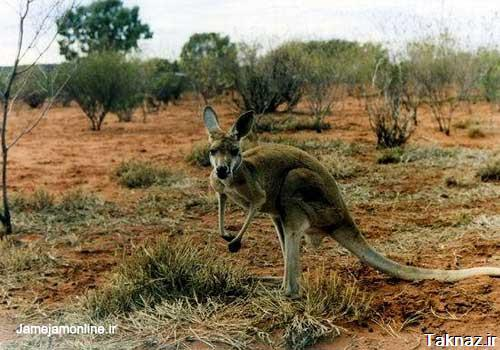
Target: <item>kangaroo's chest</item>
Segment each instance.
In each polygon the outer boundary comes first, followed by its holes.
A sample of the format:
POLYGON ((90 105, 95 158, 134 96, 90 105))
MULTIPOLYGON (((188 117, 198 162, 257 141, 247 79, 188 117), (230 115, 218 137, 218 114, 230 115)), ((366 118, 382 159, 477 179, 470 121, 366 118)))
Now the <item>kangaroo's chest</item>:
POLYGON ((251 202, 251 198, 245 194, 247 193, 242 186, 245 186, 244 182, 237 185, 231 182, 227 183, 221 180, 217 179, 217 177, 212 175, 210 178, 211 185, 216 192, 225 194, 230 200, 239 206, 243 208, 248 208, 251 202))

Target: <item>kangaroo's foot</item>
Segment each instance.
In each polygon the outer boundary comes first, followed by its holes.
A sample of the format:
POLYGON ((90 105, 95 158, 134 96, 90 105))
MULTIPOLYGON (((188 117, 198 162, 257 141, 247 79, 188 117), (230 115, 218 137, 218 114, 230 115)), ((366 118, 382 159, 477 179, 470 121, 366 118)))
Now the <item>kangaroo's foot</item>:
POLYGON ((286 287, 285 290, 284 295, 290 299, 295 300, 300 298, 299 288, 294 288, 286 287))

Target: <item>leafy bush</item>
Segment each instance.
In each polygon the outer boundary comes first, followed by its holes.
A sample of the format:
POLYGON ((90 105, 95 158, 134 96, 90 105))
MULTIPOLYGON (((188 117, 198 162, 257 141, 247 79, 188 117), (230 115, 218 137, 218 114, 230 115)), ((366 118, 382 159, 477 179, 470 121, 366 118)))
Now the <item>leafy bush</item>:
POLYGON ((232 86, 234 73, 237 68, 237 54, 236 45, 230 41, 229 36, 222 36, 217 33, 196 33, 191 36, 188 41, 183 47, 180 55, 182 68, 187 75, 195 90, 201 94, 207 105, 209 99, 219 95, 232 86))
POLYGON ((481 59, 486 68, 485 74, 482 77, 481 82, 482 92, 484 97, 490 104, 498 109, 500 106, 500 52, 497 50, 481 50, 479 53, 481 59))
POLYGON ((302 96, 304 81, 304 75, 305 63, 303 59, 303 50, 296 42, 286 43, 275 49, 270 51, 264 58, 269 66, 271 76, 276 86, 281 103, 285 103, 288 110, 292 110, 297 104, 302 96))
POLYGON ((292 43, 288 43, 273 50, 263 56, 258 54, 258 47, 254 46, 244 45, 240 45, 240 65, 235 76, 235 88, 238 93, 240 98, 234 98, 235 104, 242 110, 254 110, 258 115, 276 111, 279 106, 284 105, 290 110, 298 103, 302 94, 304 62, 302 52, 299 45, 292 43))
POLYGON ((131 160, 132 161, 123 162, 117 167, 115 174, 118 178, 120 184, 125 187, 130 188, 143 188, 150 187, 154 185, 170 185, 179 180, 178 176, 163 168, 158 167, 148 162, 146 162, 131 160))
POLYGON ((179 65, 176 61, 170 62, 165 59, 152 59, 144 63, 146 99, 149 106, 156 109, 162 105, 166 106, 170 102, 174 103, 178 101, 187 86, 186 78, 184 73, 182 73, 179 65))
POLYGON ((342 58, 335 56, 330 56, 327 51, 315 50, 305 54, 304 83, 305 98, 311 112, 314 115, 316 123, 316 131, 321 133, 321 125, 324 124, 324 119, 327 114, 331 112, 335 105, 341 101, 344 95, 344 71, 345 63, 342 58))
POLYGON ((101 318, 114 314, 125 313, 148 306, 152 306, 164 299, 171 300, 188 298, 201 302, 210 297, 225 299, 244 296, 248 294, 252 287, 251 281, 247 278, 244 270, 228 264, 208 247, 204 249, 195 248, 190 240, 182 240, 175 242, 165 239, 146 247, 140 248, 129 258, 120 265, 109 284, 94 293, 89 294, 85 305, 92 317, 101 318))
POLYGON ((66 89, 70 95, 80 106, 90 121, 92 130, 96 131, 100 130, 105 117, 111 112, 122 114, 132 110, 142 102, 143 96, 142 81, 140 67, 137 62, 127 60, 124 55, 114 52, 105 52, 101 53, 91 54, 87 57, 79 59, 77 63, 78 68, 68 83, 66 89))

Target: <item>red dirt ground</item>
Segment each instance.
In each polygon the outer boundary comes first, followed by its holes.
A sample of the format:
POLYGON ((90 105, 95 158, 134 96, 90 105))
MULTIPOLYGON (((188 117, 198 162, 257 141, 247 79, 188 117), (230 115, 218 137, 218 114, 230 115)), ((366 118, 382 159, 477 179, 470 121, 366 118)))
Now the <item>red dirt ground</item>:
MULTIPOLYGON (((110 115, 100 132, 90 131, 85 117, 78 107, 53 109, 47 119, 12 150, 10 164, 11 192, 29 192, 41 187, 51 192, 62 193, 74 187, 95 191, 109 200, 126 203, 134 200, 139 194, 122 189, 110 175, 117 164, 126 159, 146 159, 161 165, 183 170, 188 175, 202 178, 208 175, 209 170, 189 165, 183 160, 193 143, 205 139, 206 135, 199 114, 199 103, 188 99, 180 104, 148 117, 147 122, 119 123, 110 115)), ((446 333, 461 335, 499 334, 500 279, 486 277, 476 278, 451 284, 430 281, 410 283, 393 280, 362 265, 352 256, 341 256, 337 261, 325 261, 320 253, 332 248, 336 243, 328 242, 320 251, 305 258, 304 266, 322 262, 343 275, 357 277, 362 288, 374 294, 374 305, 386 324, 382 327, 374 323, 356 328, 349 324, 350 331, 332 343, 317 345, 314 349, 426 349, 423 332, 446 333), (430 305, 438 317, 426 313, 400 332, 403 321, 421 310, 429 310, 430 305)), ((143 231, 139 226, 130 229, 135 236, 132 240, 93 232, 92 244, 78 251, 60 252, 69 266, 61 267, 66 277, 63 282, 46 277, 50 287, 31 290, 44 305, 63 303, 103 282, 103 273, 111 270, 121 258, 114 253, 117 247, 130 247, 130 242, 160 235, 162 230, 143 231)), ((500 130, 500 115, 491 116, 488 105, 472 106, 472 117, 480 119, 487 134, 486 138, 470 139, 466 130, 454 129, 451 138, 436 131, 430 116, 426 112, 411 142, 444 146, 461 146, 473 148, 498 149, 500 130)), ((374 145, 375 139, 358 100, 348 98, 337 116, 327 118, 333 128, 325 133, 303 132, 293 135, 302 138, 337 139, 371 145, 372 152, 361 157, 374 161, 376 153, 374 145)), ((271 224, 266 221, 259 221, 240 254, 229 256, 233 261, 245 264, 254 272, 280 275, 282 270, 281 252, 271 224)), ((354 215, 369 239, 384 237, 392 229, 390 222, 396 209, 400 221, 407 208, 390 208, 385 212, 373 213, 373 208, 356 208, 354 215)), ((465 237, 454 247, 461 257, 461 263, 471 265, 481 263, 489 256, 498 254, 500 242, 485 243, 474 237, 465 237)), ((445 251, 438 255, 425 247, 418 247, 421 251, 418 260, 412 263, 435 267, 449 267, 455 252, 445 251)), ((410 193, 422 186, 442 181, 441 174, 434 173, 430 176, 419 174, 398 184, 401 190, 410 193)), ((12 117, 12 134, 19 130, 35 115, 33 111, 23 108, 12 117)), ((229 125, 236 115, 226 104, 215 105, 224 126, 229 125)), ((500 213, 500 203, 474 203, 480 212, 500 213)), ((216 212, 197 219, 209 229, 216 228, 216 212)), ((410 212, 406 219, 424 225, 438 218, 430 216, 426 219, 421 216, 413 219, 410 212)), ((12 330, 12 323, 7 322, 8 327, 0 328, 0 339, 12 330)), ((0 311, 0 320, 15 315, 15 310, 0 311)), ((458 115, 457 120, 469 118, 470 114, 463 112, 458 115)), ((426 202, 412 211, 425 210, 426 202)), ((21 240, 37 239, 37 237, 23 236, 21 240)), ((225 251, 224 243, 220 243, 221 252, 225 251)))

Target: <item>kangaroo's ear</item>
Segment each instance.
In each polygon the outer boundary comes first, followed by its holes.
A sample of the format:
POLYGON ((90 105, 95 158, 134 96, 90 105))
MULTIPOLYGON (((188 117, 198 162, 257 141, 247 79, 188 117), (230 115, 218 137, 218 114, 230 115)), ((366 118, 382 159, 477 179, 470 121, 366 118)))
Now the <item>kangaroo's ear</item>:
POLYGON ((248 111, 239 116, 235 123, 232 127, 229 133, 236 137, 237 140, 240 140, 248 134, 252 129, 254 122, 254 112, 252 111, 248 111))
POLYGON ((204 109, 203 114, 204 123, 207 129, 209 134, 211 134, 214 132, 220 132, 221 130, 219 125, 217 116, 215 112, 212 107, 208 106, 207 105, 204 109))

